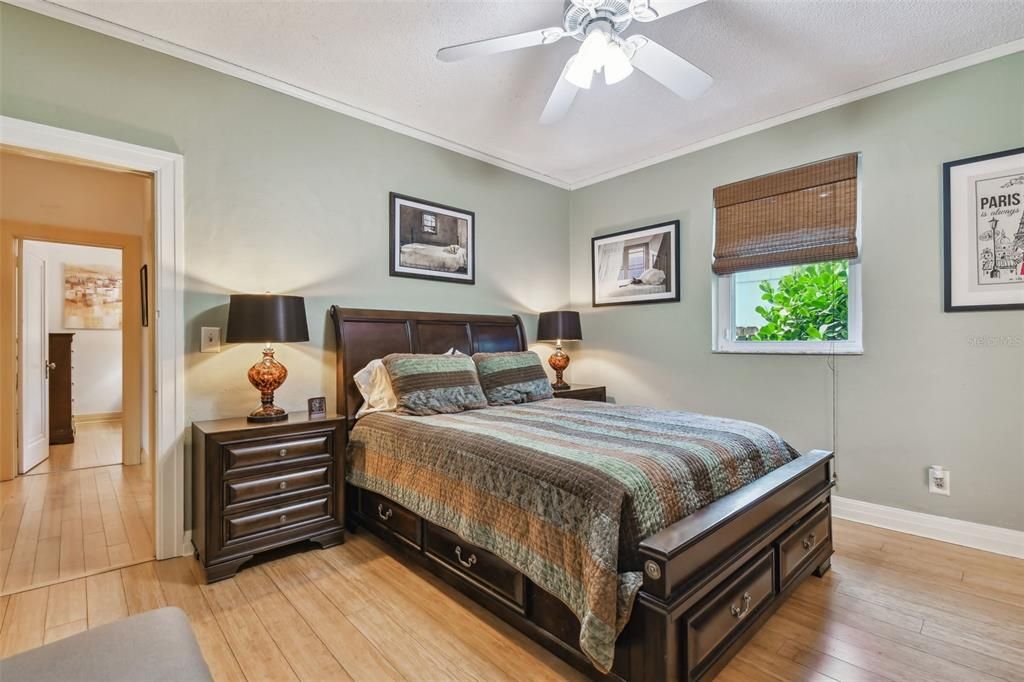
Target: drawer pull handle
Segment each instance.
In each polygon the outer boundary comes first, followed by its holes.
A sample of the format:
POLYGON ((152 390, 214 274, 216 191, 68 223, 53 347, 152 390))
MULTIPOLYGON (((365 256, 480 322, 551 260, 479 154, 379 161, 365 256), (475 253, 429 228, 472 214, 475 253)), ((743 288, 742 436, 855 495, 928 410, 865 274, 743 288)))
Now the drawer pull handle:
POLYGON ((749 592, 744 592, 742 598, 742 608, 734 604, 730 608, 731 615, 738 620, 742 620, 749 612, 752 598, 749 592))
POLYGON ((280 514, 279 520, 281 523, 285 523, 287 520, 287 515, 283 514, 281 516, 280 514))
POLYGON ((285 481, 281 481, 279 484, 279 489, 283 490, 287 488, 287 482, 285 481))
POLYGON ((378 504, 378 508, 377 508, 379 519, 386 521, 391 518, 393 514, 393 510, 389 507, 385 512, 382 504, 378 504))
POLYGON ((281 448, 278 453, 280 457, 284 457, 287 456, 288 452, 287 448, 281 448))
POLYGON ((815 533, 811 533, 802 541, 802 545, 805 550, 809 550, 814 546, 816 539, 815 533))
POLYGON ((467 568, 471 568, 477 561, 476 555, 471 553, 467 559, 463 561, 462 554, 462 550, 461 546, 456 546, 455 550, 455 554, 458 561, 461 565, 467 568))

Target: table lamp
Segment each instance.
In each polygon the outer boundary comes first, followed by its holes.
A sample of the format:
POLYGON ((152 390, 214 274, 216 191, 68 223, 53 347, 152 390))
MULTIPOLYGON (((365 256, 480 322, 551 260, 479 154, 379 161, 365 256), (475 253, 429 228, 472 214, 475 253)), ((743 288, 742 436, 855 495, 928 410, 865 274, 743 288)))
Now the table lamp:
POLYGON ((248 372, 249 381, 261 394, 261 406, 247 417, 249 422, 270 422, 286 420, 289 416, 285 410, 274 405, 274 393, 287 379, 287 371, 284 365, 275 360, 272 343, 305 342, 309 340, 308 329, 303 297, 298 296, 276 295, 267 294, 259 295, 238 294, 230 297, 226 342, 231 343, 264 343, 263 358, 251 367, 248 372))
POLYGON ((579 311, 554 311, 540 313, 538 324, 538 341, 556 341, 556 350, 548 359, 549 365, 555 370, 556 380, 551 386, 556 390, 566 390, 571 387, 563 379, 563 372, 568 367, 570 360, 569 356, 562 351, 562 342, 582 340, 580 317, 579 311))

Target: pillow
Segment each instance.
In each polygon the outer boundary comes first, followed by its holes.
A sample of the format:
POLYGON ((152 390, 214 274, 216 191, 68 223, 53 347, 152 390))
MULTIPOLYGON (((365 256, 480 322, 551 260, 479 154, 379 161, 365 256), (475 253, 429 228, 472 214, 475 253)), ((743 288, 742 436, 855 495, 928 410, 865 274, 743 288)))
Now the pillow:
POLYGON ((648 285, 658 285, 663 283, 666 279, 666 275, 662 270, 651 268, 642 273, 639 278, 642 283, 648 285))
POLYGON ((472 356, 475 363, 480 381, 489 405, 508 405, 553 398, 553 392, 546 373, 537 354, 531 351, 523 352, 477 353, 472 356))
POLYGON ((389 375, 392 387, 397 397, 397 412, 401 414, 423 416, 435 414, 460 412, 466 410, 487 407, 487 402, 477 376, 476 367, 471 357, 464 355, 390 354, 382 360, 389 375))
MULTIPOLYGON (((365 415, 377 412, 386 412, 395 411, 397 407, 397 398, 391 384, 389 375, 381 359, 374 359, 353 376, 356 385, 363 398, 363 403, 354 417, 358 419, 365 415)), ((454 348, 450 348, 444 355, 470 357, 454 348)))
POLYGON ((390 378, 382 360, 376 358, 354 375, 353 378, 364 401, 355 415, 357 420, 367 414, 378 412, 395 411, 397 407, 397 398, 391 385, 390 378))

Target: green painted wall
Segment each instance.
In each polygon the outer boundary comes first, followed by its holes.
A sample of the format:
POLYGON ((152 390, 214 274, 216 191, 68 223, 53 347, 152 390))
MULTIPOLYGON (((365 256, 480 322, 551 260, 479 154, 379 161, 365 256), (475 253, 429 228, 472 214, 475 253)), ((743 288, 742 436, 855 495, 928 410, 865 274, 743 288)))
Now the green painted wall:
POLYGON ((840 493, 848 497, 1024 530, 1024 448, 1020 416, 1024 411, 1024 348, 1010 345, 976 346, 971 339, 1024 334, 1024 313, 941 313, 941 162, 1024 144, 1024 55, 1019 54, 903 88, 664 163, 570 193, 185 62, 0 4, 0 110, 2 114, 179 152, 186 157, 187 408, 190 419, 240 414, 256 400, 243 374, 259 353, 251 346, 227 347, 220 355, 198 354, 199 326, 224 326, 228 293, 269 290, 307 295, 312 342, 283 347, 278 354, 291 370, 279 402, 298 410, 312 394, 333 397, 333 341, 325 324, 330 303, 413 309, 532 313, 570 302, 584 313, 585 341, 573 352, 572 378, 606 385, 618 401, 687 409, 759 421, 779 430, 799 448, 832 447, 831 375, 824 358, 712 355, 710 301, 711 189, 719 184, 850 151, 863 151, 863 183, 865 355, 838 359, 840 493), (477 211, 478 283, 474 287, 391 278, 387 274, 387 192, 394 190, 477 211), (590 237, 667 218, 682 220, 682 302, 675 304, 590 310, 590 237), (953 469, 951 498, 927 495, 924 468, 936 462, 953 469))
POLYGON ((190 420, 242 414, 258 405, 258 395, 247 382, 245 370, 261 356, 257 345, 227 346, 220 354, 199 354, 199 326, 225 326, 228 293, 292 293, 306 296, 311 342, 279 347, 278 357, 289 368, 289 378, 278 394, 279 406, 304 411, 307 397, 325 394, 334 403, 334 333, 326 326, 328 305, 495 313, 516 312, 526 315, 564 305, 568 288, 568 192, 440 148, 177 59, 7 5, 0 5, 1 110, 4 115, 181 153, 185 157, 186 257, 186 409, 190 420), (474 211, 477 219, 476 286, 440 283, 388 276, 388 191, 395 191, 474 211))
POLYGON ((864 356, 838 358, 838 468, 841 496, 1016 529, 1024 529, 1024 351, 1023 344, 973 345, 974 338, 1024 337, 1024 311, 946 314, 942 312, 941 169, 942 162, 1024 145, 1024 54, 1018 53, 792 122, 572 192, 572 305, 585 311, 585 341, 573 356, 573 379, 589 383, 605 382, 619 403, 644 403, 731 416, 770 425, 800 449, 832 448, 832 377, 825 358, 711 354, 711 301, 712 189, 718 185, 848 152, 862 152, 862 183, 864 356), (590 241, 593 236, 673 218, 681 219, 682 296, 681 303, 590 310, 590 241), (951 497, 927 494, 925 469, 929 464, 943 464, 952 469, 951 497))

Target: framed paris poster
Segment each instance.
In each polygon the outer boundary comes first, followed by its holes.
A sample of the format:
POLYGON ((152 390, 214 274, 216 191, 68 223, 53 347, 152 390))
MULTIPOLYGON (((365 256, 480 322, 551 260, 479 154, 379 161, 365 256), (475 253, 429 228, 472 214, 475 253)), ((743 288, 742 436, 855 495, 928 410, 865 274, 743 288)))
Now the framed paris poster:
POLYGON ((1024 310, 1024 147, 950 162, 943 164, 945 288, 944 311, 951 312, 1005 310, 1024 310))

